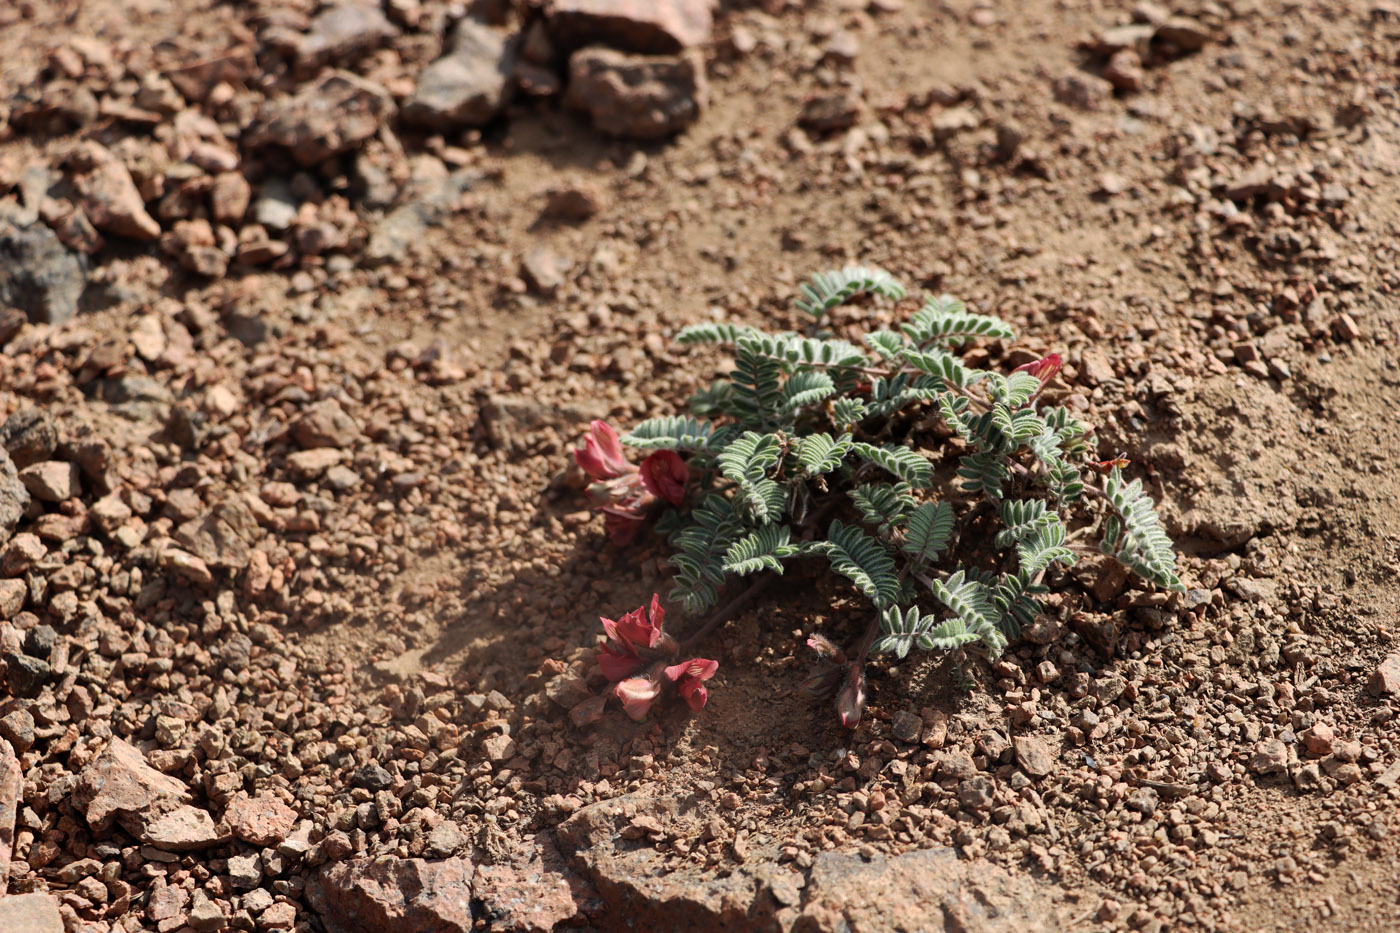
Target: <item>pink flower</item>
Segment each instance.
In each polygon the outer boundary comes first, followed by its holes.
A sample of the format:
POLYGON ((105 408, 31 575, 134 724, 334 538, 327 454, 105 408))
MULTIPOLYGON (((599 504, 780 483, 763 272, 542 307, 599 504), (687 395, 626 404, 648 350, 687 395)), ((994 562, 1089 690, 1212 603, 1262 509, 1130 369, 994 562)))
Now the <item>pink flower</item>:
POLYGON ((573 450, 576 463, 594 480, 612 479, 634 470, 625 457, 616 431, 600 419, 591 423, 589 433, 585 440, 585 447, 573 450))
POLYGON ((673 656, 676 652, 675 642, 663 632, 665 612, 659 601, 659 595, 654 593, 649 612, 643 606, 615 620, 599 617, 607 637, 598 649, 598 662, 604 676, 613 681, 619 681, 635 673, 647 664, 649 659, 645 654, 653 658, 658 654, 673 656))
POLYGON ((639 721, 645 717, 651 706, 660 693, 662 687, 652 677, 633 677, 616 683, 614 694, 621 701, 625 711, 634 720, 639 721))
POLYGON ((622 546, 632 542, 645 523, 649 512, 659 498, 678 506, 683 503, 689 475, 685 461, 672 450, 655 451, 644 460, 640 469, 626 461, 617 433, 606 423, 596 420, 591 423, 584 447, 572 451, 578 466, 593 480, 586 489, 587 498, 594 507, 604 513, 606 526, 613 543, 622 546))
POLYGON ((1017 367, 1013 372, 1026 372, 1040 380, 1042 388, 1050 382, 1061 369, 1062 361, 1058 353, 1052 353, 1040 359, 1017 367))
POLYGON ((652 495, 665 500, 675 506, 681 505, 685 497, 685 490, 689 477, 688 467, 679 455, 673 450, 658 450, 646 457, 640 467, 640 477, 643 488, 652 495))
POLYGON ((707 688, 703 686, 703 682, 713 677, 719 666, 718 661, 698 658, 665 668, 665 675, 677 685, 678 692, 691 708, 697 711, 705 707, 708 697, 707 688))
POLYGON ((604 515, 605 525, 612 543, 619 546, 625 546, 633 542, 645 523, 646 515, 638 509, 626 507, 625 505, 606 505, 598 508, 604 515))

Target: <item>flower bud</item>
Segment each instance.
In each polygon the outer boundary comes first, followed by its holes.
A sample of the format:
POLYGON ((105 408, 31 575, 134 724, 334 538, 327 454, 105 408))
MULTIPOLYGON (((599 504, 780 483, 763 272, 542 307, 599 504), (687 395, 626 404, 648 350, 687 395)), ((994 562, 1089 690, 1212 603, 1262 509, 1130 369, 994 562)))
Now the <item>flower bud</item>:
POLYGON ((850 664, 846 677, 836 700, 837 711, 843 725, 847 728, 854 729, 858 724, 866 706, 866 685, 863 664, 850 664))

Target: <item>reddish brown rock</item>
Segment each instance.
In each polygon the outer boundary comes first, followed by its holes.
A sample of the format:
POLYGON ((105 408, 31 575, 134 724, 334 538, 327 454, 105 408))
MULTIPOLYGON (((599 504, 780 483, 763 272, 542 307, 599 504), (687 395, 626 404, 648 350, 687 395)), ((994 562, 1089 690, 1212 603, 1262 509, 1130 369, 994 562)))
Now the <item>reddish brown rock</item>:
POLYGON ((0 553, 0 576, 14 577, 24 573, 47 554, 47 549, 35 534, 25 532, 14 536, 0 553))
POLYGON ((107 830, 114 819, 134 835, 140 836, 150 822, 188 802, 190 795, 184 783, 152 768, 139 750, 121 739, 113 739, 102 752, 81 774, 73 793, 73 801, 95 831, 107 830))
POLYGON ((472 929, 472 863, 462 857, 436 861, 387 857, 354 859, 335 864, 323 870, 315 880, 309 897, 331 933, 404 933, 405 929, 421 933, 469 933, 472 929))
POLYGON ((293 427, 293 434, 298 444, 307 449, 322 447, 331 448, 341 448, 351 445, 358 439, 360 432, 355 420, 346 413, 338 402, 333 399, 325 399, 309 407, 293 427))
POLYGON ((230 171, 217 175, 210 190, 210 204, 213 217, 217 222, 233 227, 238 226, 247 211, 251 197, 251 186, 241 173, 230 171))
POLYGON ((280 844, 291 832, 297 820, 297 813, 276 797, 269 794, 260 794, 253 797, 241 796, 231 801, 223 818, 233 833, 240 839, 258 846, 272 846, 280 844))
POLYGON ((393 99, 383 87, 349 72, 331 71, 293 96, 265 103, 258 121, 245 133, 244 142, 250 147, 280 146, 288 149, 296 161, 305 166, 315 165, 332 156, 349 150, 375 134, 397 111, 393 99))
POLYGON ((548 29, 551 37, 559 47, 569 50, 596 43, 632 52, 668 54, 709 42, 713 21, 713 0, 551 0, 546 11, 548 29))
POLYGON ((342 461, 343 455, 340 450, 330 447, 319 447, 292 453, 286 457, 287 465, 293 475, 301 479, 313 479, 323 474, 326 470, 342 461))
POLYGON ((1018 878, 981 859, 961 860, 952 848, 912 851, 896 857, 877 856, 868 859, 856 854, 821 852, 816 858, 805 889, 802 916, 795 928, 806 930, 841 928, 880 930, 958 930, 967 933, 1045 933, 1063 928, 1051 905, 1026 876, 1018 878))
POLYGON ((220 835, 211 816, 204 810, 191 806, 182 806, 170 812, 148 820, 141 836, 142 841, 169 852, 183 852, 207 848, 220 842, 220 835))
MULTIPOLYGON (((13 855, 17 815, 23 789, 23 779, 19 761, 7 741, 0 740, 0 899, 7 888, 11 862, 13 855)), ((1 924, 0 929, 9 929, 1 924)))
POLYGON ((1044 739, 1032 736, 1019 736, 1012 740, 1018 764, 1025 773, 1034 777, 1044 777, 1052 772, 1055 761, 1055 755, 1044 739))
POLYGON ((473 879, 473 895, 481 904, 489 919, 491 929, 503 933, 533 933, 553 930, 577 914, 578 910, 567 878, 561 873, 547 870, 538 857, 523 869, 508 865, 478 865, 473 879))
POLYGON ((403 114, 406 122, 441 130, 484 125, 496 117, 509 100, 512 87, 511 77, 515 68, 515 41, 496 30, 470 19, 464 19, 453 29, 448 45, 448 52, 422 71, 413 95, 404 103, 403 114))
POLYGON ((400 32, 384 15, 378 2, 371 0, 343 0, 326 8, 312 20, 310 30, 298 47, 298 65, 306 75, 313 73, 317 67, 330 63, 345 63, 397 36, 400 32))
POLYGON ((0 620, 8 620, 13 618, 22 610, 28 594, 28 587, 24 579, 0 579, 0 620))
POLYGON ((161 232, 160 224, 146 211, 145 202, 125 165, 106 149, 95 142, 89 142, 75 155, 74 164, 78 171, 74 179, 74 186, 80 196, 84 212, 93 225, 104 232, 144 241, 157 239, 161 232))
POLYGON ((1400 695, 1400 651, 1386 657, 1372 674, 1368 682, 1368 690, 1373 696, 1390 695, 1400 695))
POLYGON ((61 502, 79 495, 81 491, 78 468, 73 464, 67 462, 50 460, 32 464, 19 471, 19 477, 32 496, 41 501, 54 503, 61 502))
POLYGON ((8 933, 64 933, 65 927, 56 898, 49 894, 31 893, 30 894, 0 895, 0 929, 8 933))
POLYGON ((595 127, 608 135, 639 139, 663 138, 679 132, 697 119, 705 103, 706 91, 703 62, 696 54, 673 56, 644 56, 627 54, 609 49, 591 48, 576 53, 570 60, 571 77, 565 99, 566 105, 589 114, 595 127))

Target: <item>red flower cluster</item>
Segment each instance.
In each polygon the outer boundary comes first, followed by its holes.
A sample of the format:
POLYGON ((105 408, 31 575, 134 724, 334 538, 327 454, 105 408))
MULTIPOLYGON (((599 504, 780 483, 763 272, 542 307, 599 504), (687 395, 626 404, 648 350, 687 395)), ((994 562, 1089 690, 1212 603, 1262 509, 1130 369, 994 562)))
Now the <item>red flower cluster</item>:
POLYGON ((656 451, 646 457, 639 468, 627 463, 617 432, 599 419, 591 423, 584 447, 573 450, 576 463, 594 481, 587 489, 589 500, 604 514, 606 526, 614 543, 622 546, 634 540, 645 521, 647 513, 659 499, 677 506, 683 503, 689 475, 687 466, 678 454, 670 450, 656 451))
POLYGON ((708 691, 703 682, 712 678, 718 669, 718 661, 696 658, 669 665, 665 662, 679 654, 679 646, 663 629, 665 613, 655 593, 649 608, 640 607, 617 620, 599 619, 607 636, 598 648, 598 664, 605 677, 616 683, 612 693, 621 701, 626 712, 636 721, 644 718, 654 701, 660 696, 665 683, 674 683, 679 694, 694 711, 706 706, 708 691))
POLYGON ((1039 394, 1059 372, 1062 366, 1062 361, 1058 353, 1052 353, 1040 359, 1017 367, 1013 372, 1025 372, 1039 379, 1040 387, 1034 395, 1039 394))

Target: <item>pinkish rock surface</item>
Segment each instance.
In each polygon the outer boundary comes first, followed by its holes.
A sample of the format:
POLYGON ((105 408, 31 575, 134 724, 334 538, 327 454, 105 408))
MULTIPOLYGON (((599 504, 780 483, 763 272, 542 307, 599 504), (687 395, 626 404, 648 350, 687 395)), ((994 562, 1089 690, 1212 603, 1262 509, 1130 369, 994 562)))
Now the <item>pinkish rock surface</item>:
POLYGON ((229 805, 223 817, 233 833, 240 839, 258 846, 274 846, 285 840, 295 826, 297 813, 272 794, 260 794, 252 797, 242 796, 234 799, 229 805))
POLYGON ((329 933, 420 933, 467 933, 475 928, 471 908, 473 863, 461 857, 435 861, 386 857, 353 859, 335 864, 323 870, 314 883, 320 887, 312 896, 329 933))
POLYGON ((184 783, 153 768, 138 749, 121 739, 113 739, 103 751, 81 774, 74 790, 74 802, 85 815, 90 826, 97 831, 106 829, 114 819, 134 835, 141 835, 150 822, 188 802, 191 796, 184 783))

